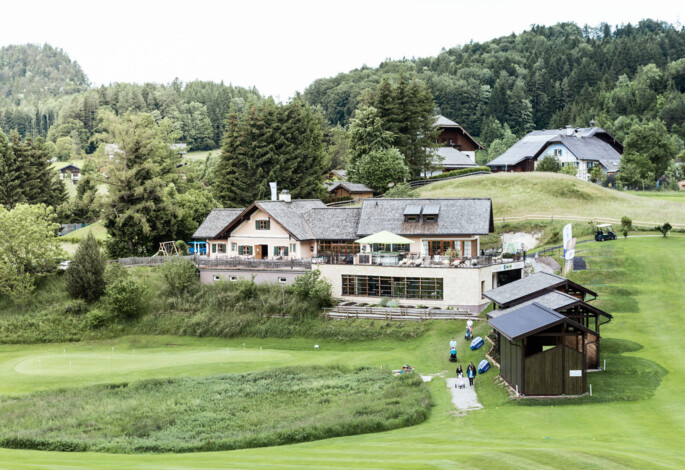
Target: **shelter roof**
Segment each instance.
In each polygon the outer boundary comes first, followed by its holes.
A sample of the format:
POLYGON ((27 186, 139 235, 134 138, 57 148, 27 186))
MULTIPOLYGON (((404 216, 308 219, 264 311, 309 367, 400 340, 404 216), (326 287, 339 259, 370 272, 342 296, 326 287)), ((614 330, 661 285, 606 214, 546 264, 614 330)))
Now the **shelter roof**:
POLYGON ((491 319, 487 322, 510 341, 514 341, 522 338, 527 337, 561 323, 567 323, 571 324, 576 328, 586 331, 591 331, 590 329, 553 310, 546 307, 537 302, 523 306, 518 306, 505 314, 491 319))
POLYGON ((538 297, 546 292, 553 290, 563 285, 571 285, 576 288, 596 297, 596 293, 564 277, 553 274, 542 272, 534 274, 486 292, 482 295, 504 308, 519 304, 534 297, 538 297))

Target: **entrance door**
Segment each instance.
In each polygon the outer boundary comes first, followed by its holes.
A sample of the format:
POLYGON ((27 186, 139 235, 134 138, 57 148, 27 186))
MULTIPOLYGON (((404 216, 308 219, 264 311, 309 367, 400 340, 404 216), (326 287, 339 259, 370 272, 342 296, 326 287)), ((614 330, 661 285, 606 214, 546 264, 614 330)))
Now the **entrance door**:
POLYGON ((260 248, 261 256, 257 257, 260 259, 264 259, 268 258, 269 254, 268 245, 258 245, 259 250, 260 248))
POLYGON ((255 258, 258 259, 262 259, 262 246, 260 245, 256 245, 255 248, 255 258))

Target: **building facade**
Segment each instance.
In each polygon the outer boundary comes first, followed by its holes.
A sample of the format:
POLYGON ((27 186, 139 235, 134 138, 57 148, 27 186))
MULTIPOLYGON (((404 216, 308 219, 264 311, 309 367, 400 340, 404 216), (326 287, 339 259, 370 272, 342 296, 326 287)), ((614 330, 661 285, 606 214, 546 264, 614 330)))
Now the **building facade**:
POLYGON ((347 301, 378 303, 381 298, 392 298, 405 305, 450 306, 479 311, 489 303, 482 293, 510 281, 521 278, 523 263, 515 253, 508 256, 484 252, 480 247, 480 237, 494 230, 491 200, 482 198, 442 199, 382 199, 364 200, 359 208, 331 208, 316 200, 290 200, 287 195, 278 201, 257 201, 246 209, 215 209, 198 229, 193 238, 206 240, 209 248, 207 266, 200 268, 203 282, 249 278, 248 274, 255 274, 264 282, 292 283, 295 273, 317 268, 331 284, 334 296, 347 301), (361 238, 380 233, 401 236, 402 242, 357 243, 361 238))

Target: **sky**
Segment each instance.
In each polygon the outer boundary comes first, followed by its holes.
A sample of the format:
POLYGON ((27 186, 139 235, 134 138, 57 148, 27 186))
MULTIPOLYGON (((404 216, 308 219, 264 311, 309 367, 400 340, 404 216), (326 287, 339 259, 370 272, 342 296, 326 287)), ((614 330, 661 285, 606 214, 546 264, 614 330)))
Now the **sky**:
POLYGON ((149 82, 168 83, 178 76, 183 82, 198 79, 256 88, 263 94, 286 100, 318 78, 330 77, 364 65, 374 67, 387 58, 396 59, 437 55, 443 49, 465 44, 471 41, 480 42, 529 29, 531 24, 550 25, 565 21, 594 25, 606 22, 612 25, 632 23, 648 18, 680 24, 685 18, 685 1, 579 0, 561 2, 518 0, 456 0, 328 1, 320 0, 241 1, 197 0, 120 0, 108 2, 60 0, 40 1, 23 0, 2 5, 3 24, 0 28, 0 46, 29 43, 47 43, 60 48, 81 65, 92 84, 97 86, 114 82, 149 82))

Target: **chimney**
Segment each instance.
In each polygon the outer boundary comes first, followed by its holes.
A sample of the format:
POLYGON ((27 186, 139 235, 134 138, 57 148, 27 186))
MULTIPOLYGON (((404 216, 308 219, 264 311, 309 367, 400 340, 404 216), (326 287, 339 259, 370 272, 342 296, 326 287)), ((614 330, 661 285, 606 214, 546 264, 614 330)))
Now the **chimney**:
POLYGON ((569 136, 573 135, 574 131, 573 127, 571 125, 567 125, 566 128, 566 135, 569 136))
POLYGON ((291 196, 288 190, 282 190, 280 194, 279 200, 288 203, 292 202, 291 201, 291 196))
POLYGON ((278 200, 277 193, 277 182, 270 182, 269 185, 270 185, 271 193, 271 201, 275 201, 278 200))

